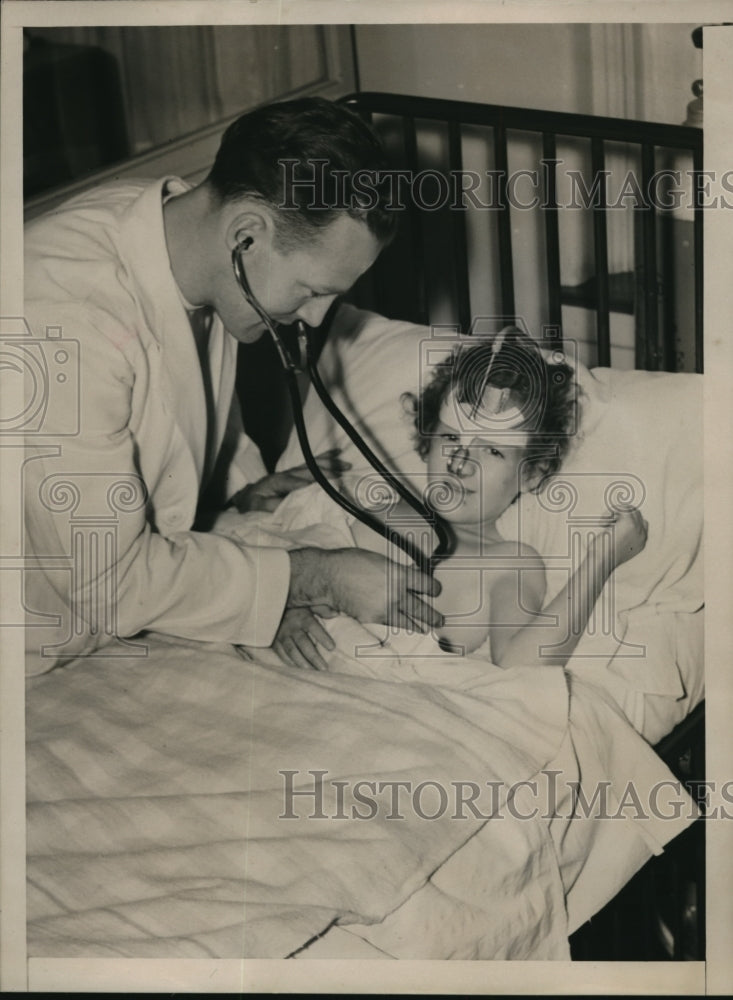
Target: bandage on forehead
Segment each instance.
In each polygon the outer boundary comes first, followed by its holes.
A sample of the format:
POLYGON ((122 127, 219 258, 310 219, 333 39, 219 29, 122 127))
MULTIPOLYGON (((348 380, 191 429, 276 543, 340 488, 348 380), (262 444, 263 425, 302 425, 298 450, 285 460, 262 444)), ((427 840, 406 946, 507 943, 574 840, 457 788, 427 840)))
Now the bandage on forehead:
POLYGON ((499 438, 507 444, 526 444, 525 419, 523 411, 511 401, 511 389, 487 385, 477 406, 467 400, 461 401, 455 391, 451 391, 444 400, 440 410, 439 417, 441 424, 457 436, 461 444, 468 445, 477 438, 499 438))

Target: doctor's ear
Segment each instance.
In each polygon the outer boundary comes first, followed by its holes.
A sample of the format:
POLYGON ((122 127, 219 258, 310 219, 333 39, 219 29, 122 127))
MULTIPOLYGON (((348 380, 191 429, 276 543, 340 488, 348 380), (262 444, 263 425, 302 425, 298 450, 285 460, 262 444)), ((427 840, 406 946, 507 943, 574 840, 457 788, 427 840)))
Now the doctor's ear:
POLYGON ((230 251, 236 248, 247 250, 253 246, 258 239, 265 238, 270 227, 267 220, 262 213, 255 211, 240 211, 230 217, 225 233, 225 240, 230 251))

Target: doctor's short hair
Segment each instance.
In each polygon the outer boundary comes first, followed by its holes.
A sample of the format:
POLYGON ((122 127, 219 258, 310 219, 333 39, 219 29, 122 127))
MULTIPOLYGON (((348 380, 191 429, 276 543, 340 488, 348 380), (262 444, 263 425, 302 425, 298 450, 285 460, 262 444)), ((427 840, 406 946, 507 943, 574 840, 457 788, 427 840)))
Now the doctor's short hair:
POLYGON ((242 115, 227 128, 206 182, 222 203, 243 197, 259 198, 275 213, 277 245, 286 251, 301 246, 311 240, 343 212, 364 222, 380 242, 387 244, 394 235, 398 219, 397 210, 387 207, 387 193, 379 178, 388 167, 381 143, 369 126, 357 115, 344 106, 321 98, 304 98, 264 106, 242 115))
POLYGON ((476 343, 460 343, 445 361, 438 364, 419 396, 410 393, 404 394, 403 400, 414 418, 414 441, 417 452, 425 461, 439 425, 441 407, 451 393, 467 414, 475 413, 470 425, 480 434, 481 412, 488 387, 504 391, 492 394, 501 400, 501 412, 517 406, 524 420, 520 426, 512 425, 511 431, 523 430, 529 435, 524 459, 526 470, 537 478, 532 492, 539 492, 548 478, 559 469, 576 427, 578 389, 573 370, 565 361, 561 352, 549 359, 535 339, 516 327, 509 326, 490 337, 481 336, 476 343))

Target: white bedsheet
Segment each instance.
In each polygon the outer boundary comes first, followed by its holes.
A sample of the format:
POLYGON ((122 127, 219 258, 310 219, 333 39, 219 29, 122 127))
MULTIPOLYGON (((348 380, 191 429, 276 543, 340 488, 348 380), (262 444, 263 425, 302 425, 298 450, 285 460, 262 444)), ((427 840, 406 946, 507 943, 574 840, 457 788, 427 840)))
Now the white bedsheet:
MULTIPOLYGON (((28 696, 28 809, 29 953, 36 956, 231 957, 286 957, 337 920, 364 924, 378 921, 410 897, 481 825, 478 820, 426 819, 407 808, 401 821, 387 820, 392 794, 386 791, 374 820, 309 819, 310 799, 300 820, 284 819, 283 770, 296 770, 299 784, 313 789, 312 769, 326 770, 328 779, 437 782, 450 791, 452 781, 497 781, 509 786, 536 773, 556 754, 565 730, 567 692, 562 672, 549 671, 540 683, 535 714, 527 704, 526 675, 477 676, 474 668, 453 672, 444 684, 394 683, 337 674, 326 675, 246 662, 232 650, 150 636, 148 659, 83 660, 32 681, 28 696)), ((547 957, 564 955, 565 925, 561 918, 544 927, 542 912, 525 914, 547 957)), ((533 854, 539 831, 527 824, 512 832, 512 847, 522 862, 533 854)), ((550 911, 562 916, 564 906, 557 875, 546 887, 550 911)), ((486 958, 493 952, 491 925, 484 927, 486 958)), ((327 817, 336 814, 334 796, 325 795, 327 817)), ((500 907, 492 917, 496 935, 502 931, 500 907)), ((501 841, 507 826, 496 822, 496 837, 501 841)))
MULTIPOLYGON (((308 944, 336 924, 361 949, 404 958, 568 958, 567 933, 602 906, 641 864, 690 821, 691 806, 676 821, 582 818, 572 810, 570 782, 581 780, 589 798, 598 783, 609 784, 608 810, 613 816, 631 776, 643 802, 655 784, 672 777, 606 694, 575 679, 569 699, 566 675, 560 668, 501 670, 480 656, 461 658, 439 653, 430 637, 395 635, 364 657, 361 647, 377 642, 378 633, 341 617, 328 623, 339 643, 328 674, 282 667, 273 651, 249 651, 249 661, 229 648, 148 635, 148 658, 90 658, 30 681, 27 703, 29 949, 31 956, 234 957, 278 958, 309 954, 308 944), (394 819, 393 784, 377 795, 376 816, 368 820, 334 818, 362 804, 349 797, 357 780, 438 784, 447 793, 446 808, 429 791, 419 813, 407 796, 394 819), (295 772, 296 788, 314 789, 313 771, 324 771, 324 819, 308 818, 313 798, 292 800, 299 819, 285 819, 284 771, 295 772), (481 787, 478 814, 457 805, 456 783, 481 787), (559 805, 551 809, 541 789, 550 771, 559 772, 559 805), (343 807, 337 804, 332 779, 350 782, 343 807)), ((344 544, 337 517, 297 529, 299 504, 312 520, 315 505, 305 489, 289 501, 292 519, 262 514, 239 519, 241 525, 286 543, 305 544, 318 534, 344 544)), ((329 948, 327 932, 315 954, 329 948)))
MULTIPOLYGON (((526 851, 528 834, 535 841, 519 866, 499 857, 494 830, 484 827, 465 848, 443 865, 425 887, 379 925, 368 928, 348 927, 349 932, 376 947, 372 958, 384 953, 413 958, 431 957, 437 947, 453 957, 476 958, 483 926, 494 926, 482 908, 502 900, 504 938, 492 937, 494 958, 542 958, 543 936, 528 933, 522 906, 544 912, 546 920, 557 921, 557 914, 549 899, 537 902, 558 873, 566 899, 567 933, 571 933, 605 905, 652 854, 656 854, 698 814, 691 801, 644 739, 639 736, 606 686, 568 672, 571 693, 565 738, 552 762, 537 777, 537 790, 526 787, 518 792, 519 812, 526 816, 539 806, 545 820, 530 831, 525 820, 518 821, 524 835, 515 841, 526 851), (572 783, 581 784, 587 802, 599 788, 605 796, 593 811, 575 808, 572 783), (469 869, 473 862, 481 869, 486 857, 496 858, 497 864, 479 878, 469 869), (515 906, 522 915, 512 920, 515 906)), ((432 637, 358 623, 341 615, 323 623, 337 643, 335 653, 322 652, 332 671, 400 683, 420 681, 442 684, 447 676, 462 676, 481 689, 487 678, 511 675, 490 663, 486 646, 464 659, 442 653, 432 637)), ((351 545, 350 520, 316 485, 291 494, 274 513, 240 516, 230 512, 221 518, 217 528, 245 542, 290 546, 316 544, 328 547, 351 545)), ((534 705, 533 679, 540 686, 556 668, 525 670, 528 696, 534 705)), ((347 954, 350 942, 334 934, 334 958, 347 954)), ((332 946, 322 940, 305 957, 326 957, 332 946)), ((505 834, 518 818, 504 812, 505 834)), ((272 650, 257 655, 279 662, 272 650)), ((392 549, 394 558, 403 558, 400 550, 392 549)))
MULTIPOLYGON (((542 772, 561 771, 560 781, 612 779, 611 815, 631 774, 641 794, 670 775, 616 709, 590 689, 572 694, 569 725, 563 671, 499 671, 463 664, 442 675, 443 684, 314 673, 244 661, 231 650, 150 636, 148 659, 85 660, 32 681, 28 696, 28 805, 29 953, 49 957, 286 957, 338 921, 343 930, 383 955, 413 958, 568 958, 567 934, 606 902, 642 863, 690 821, 584 820, 559 807, 553 820, 543 815, 542 772), (453 782, 498 782, 500 811, 487 822, 455 816, 453 805, 438 819, 428 820, 401 805, 403 819, 388 821, 391 793, 380 798, 381 810, 374 820, 282 819, 283 770, 296 770, 302 786, 313 789, 313 768, 343 780, 436 781, 450 791, 453 782), (533 819, 517 818, 500 797, 518 782, 536 778, 541 791, 516 791, 516 811, 533 819)), ((334 817, 337 806, 326 797, 324 813, 334 817)), ((423 813, 439 811, 428 796, 423 813)))
POLYGON ((610 901, 652 854, 660 854, 665 843, 686 827, 697 810, 688 799, 677 815, 684 798, 666 784, 670 774, 638 736, 605 693, 576 679, 572 684, 567 735, 555 757, 534 781, 516 791, 514 813, 504 812, 510 830, 521 826, 526 834, 527 822, 516 818, 554 803, 554 815, 547 821, 532 824, 536 836, 532 852, 520 858, 516 852, 526 849, 526 837, 512 841, 511 835, 497 842, 490 822, 432 876, 428 883, 382 922, 369 926, 335 927, 296 957, 303 958, 431 958, 436 950, 451 958, 541 959, 570 956, 548 953, 547 944, 555 937, 549 925, 563 926, 570 935, 610 901), (598 817, 599 808, 589 811, 573 809, 569 787, 576 780, 588 794, 610 781, 605 820, 598 817), (629 779, 643 804, 656 796, 657 813, 676 818, 659 820, 648 809, 648 819, 642 820, 636 802, 628 796, 629 779), (554 889, 559 875, 566 909, 559 914, 554 889), (495 925, 496 910, 501 910, 503 921, 499 934, 495 925), (619 810, 619 802, 623 799, 632 806, 619 810), (485 939, 485 928, 491 928, 491 941, 485 939))

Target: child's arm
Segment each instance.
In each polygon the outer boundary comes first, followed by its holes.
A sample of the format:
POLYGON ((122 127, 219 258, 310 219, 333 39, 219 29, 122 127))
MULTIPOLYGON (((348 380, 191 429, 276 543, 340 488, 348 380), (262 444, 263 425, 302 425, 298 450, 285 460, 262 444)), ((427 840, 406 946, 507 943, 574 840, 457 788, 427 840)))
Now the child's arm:
POLYGON ((335 642, 316 617, 316 613, 324 618, 335 617, 335 612, 326 606, 316 607, 294 607, 286 609, 272 645, 283 661, 289 665, 305 669, 327 670, 328 666, 318 649, 318 644, 328 651, 335 650, 335 642))
POLYGON ((586 626, 592 610, 606 582, 614 569, 644 549, 647 538, 647 524, 638 510, 616 514, 611 520, 615 529, 611 533, 610 551, 603 546, 601 534, 591 537, 586 554, 572 574, 567 584, 546 608, 542 608, 539 589, 531 585, 523 587, 521 613, 526 621, 517 628, 501 627, 499 623, 516 619, 518 582, 510 583, 510 573, 496 581, 490 596, 492 621, 498 624, 490 626, 490 638, 493 662, 500 666, 565 665, 586 626), (551 619, 547 625, 531 625, 541 610, 543 620, 551 619), (554 646, 553 653, 541 654, 542 646, 554 646))

